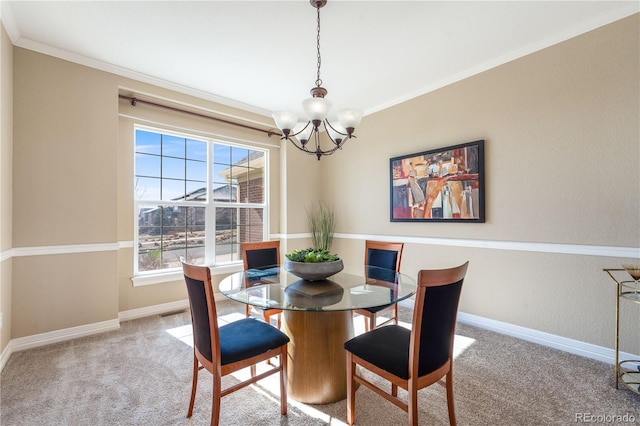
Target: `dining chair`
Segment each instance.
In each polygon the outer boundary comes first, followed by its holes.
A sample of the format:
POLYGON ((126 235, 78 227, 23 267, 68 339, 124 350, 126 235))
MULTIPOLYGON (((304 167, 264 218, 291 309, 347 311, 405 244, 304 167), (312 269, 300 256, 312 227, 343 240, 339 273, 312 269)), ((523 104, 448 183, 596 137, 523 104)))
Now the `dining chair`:
MULTIPOLYGON (((264 269, 280 265, 280 241, 262 241, 260 242, 247 242, 241 243, 241 254, 245 271, 251 269, 264 269)), ((281 316, 282 310, 278 309, 260 309, 265 321, 270 324, 271 316, 277 316, 277 328, 281 329, 281 316)), ((246 316, 250 318, 252 306, 248 304, 246 306, 246 316)), ((259 308, 254 307, 252 308, 258 310, 259 308)))
POLYGON ((367 387, 408 413, 410 426, 418 426, 418 390, 440 381, 446 376, 446 392, 450 425, 456 425, 454 406, 452 363, 453 365, 453 348, 456 320, 462 285, 468 266, 467 262, 454 268, 433 270, 421 270, 418 275, 418 289, 416 295, 411 330, 395 324, 381 327, 360 335, 343 344, 347 354, 347 421, 350 426, 355 422, 355 400, 356 382, 367 387), (375 385, 357 374, 357 365, 389 381, 392 385, 390 393, 375 385), (407 391, 407 401, 398 398, 398 386, 407 391))
POLYGON ((280 373, 280 392, 281 414, 287 415, 287 397, 286 393, 287 371, 287 345, 290 339, 278 329, 254 318, 244 318, 219 327, 216 306, 211 281, 211 273, 208 267, 189 264, 181 259, 190 307, 193 333, 193 374, 191 395, 187 418, 192 416, 197 386, 199 370, 204 368, 213 375, 213 397, 211 415, 211 425, 218 425, 222 397, 273 374, 280 373), (249 379, 222 389, 221 384, 222 377, 247 367, 255 368, 256 363, 268 360, 273 357, 279 357, 279 364, 256 376, 253 371, 249 379))
MULTIPOLYGON (((400 272, 401 259, 404 243, 384 242, 365 240, 365 255, 364 262, 365 266, 374 266, 388 269, 396 272, 400 272)), ((379 327, 391 322, 398 325, 398 305, 394 303, 392 304, 370 308, 354 310, 354 313, 364 316, 365 322, 365 331, 373 330, 374 328, 379 327), (378 318, 390 313, 391 317, 377 325, 378 318)))

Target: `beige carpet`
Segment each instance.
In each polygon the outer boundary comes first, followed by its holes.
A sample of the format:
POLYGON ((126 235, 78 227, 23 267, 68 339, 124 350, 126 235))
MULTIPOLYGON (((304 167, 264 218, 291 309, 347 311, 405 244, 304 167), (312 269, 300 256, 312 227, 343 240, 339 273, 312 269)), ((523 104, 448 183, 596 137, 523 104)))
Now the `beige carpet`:
MULTIPOLYGON (((3 426, 24 425, 207 425, 210 418, 211 381, 208 372, 201 373, 193 419, 186 419, 191 380, 192 350, 188 344, 190 329, 188 312, 152 317, 122 323, 120 330, 12 354, 2 373, 0 385, 0 422, 3 426)), ((454 363, 456 410, 459 425, 563 425, 582 423, 609 425, 622 424, 640 424, 640 397, 627 390, 613 388, 613 366, 484 330, 460 324, 457 329, 457 350, 461 350, 454 363)), ((346 425, 346 401, 323 405, 304 405, 290 399, 288 416, 282 417, 279 412, 277 378, 273 377, 222 398, 221 425, 346 425)), ((407 424, 405 413, 362 386, 356 393, 356 425, 378 425, 407 424)), ((435 385, 420 392, 420 425, 448 425, 444 387, 435 385)), ((219 304, 220 316, 226 321, 243 316, 244 306, 225 301, 219 304)), ((410 311, 402 307, 402 319, 408 322, 410 311)), ((232 376, 222 382, 227 385, 238 379, 232 376)))

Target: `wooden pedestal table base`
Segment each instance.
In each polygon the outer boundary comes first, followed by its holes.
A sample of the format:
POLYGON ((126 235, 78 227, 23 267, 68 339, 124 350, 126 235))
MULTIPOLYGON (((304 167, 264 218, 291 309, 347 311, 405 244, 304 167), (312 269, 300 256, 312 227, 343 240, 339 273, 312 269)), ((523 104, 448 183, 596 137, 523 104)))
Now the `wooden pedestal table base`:
POLYGON ((346 355, 342 344, 354 336, 352 317, 352 312, 348 310, 331 312, 297 311, 284 310, 283 330, 291 339, 288 348, 289 361, 288 366, 288 397, 300 402, 312 404, 326 404, 345 399, 347 395, 346 382, 346 355))

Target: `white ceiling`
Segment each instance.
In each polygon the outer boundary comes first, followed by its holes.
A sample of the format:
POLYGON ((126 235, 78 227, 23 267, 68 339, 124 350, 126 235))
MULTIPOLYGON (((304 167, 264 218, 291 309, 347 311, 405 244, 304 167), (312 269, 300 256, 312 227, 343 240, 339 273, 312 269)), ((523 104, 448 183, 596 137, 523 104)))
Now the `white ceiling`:
MULTIPOLYGON (((307 0, 273 1, 47 1, 43 2, 2 0, 2 20, 15 45, 269 116, 273 110, 288 109, 302 115, 300 105, 316 82, 316 12, 307 0)), ((322 78, 334 111, 342 107, 359 107, 367 114, 390 106, 638 12, 639 1, 358 1, 330 0, 321 11, 321 30, 322 78)))

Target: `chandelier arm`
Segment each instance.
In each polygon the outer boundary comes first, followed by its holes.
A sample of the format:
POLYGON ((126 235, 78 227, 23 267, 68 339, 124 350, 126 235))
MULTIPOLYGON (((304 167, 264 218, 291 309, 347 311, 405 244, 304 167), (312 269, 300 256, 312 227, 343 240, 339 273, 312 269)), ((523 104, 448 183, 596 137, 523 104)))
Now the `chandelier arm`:
POLYGON ((304 144, 296 142, 295 140, 288 137, 283 137, 282 140, 288 140, 294 147, 303 152, 309 155, 315 155, 320 161, 320 157, 326 155, 330 155, 337 151, 337 150, 342 149, 343 143, 335 146, 330 149, 326 150, 321 149, 319 145, 316 145, 315 149, 310 149, 304 144))
POLYGON ((331 129, 335 132, 341 135, 346 136, 348 137, 349 135, 348 133, 344 133, 337 130, 333 127, 327 119, 325 119, 324 122, 325 127, 329 127, 331 129))
MULTIPOLYGON (((300 134, 310 126, 308 125, 312 125, 312 123, 313 122, 309 121, 307 123, 302 129, 295 133, 291 133, 287 136, 291 137, 295 137, 300 134)), ((287 138, 288 140, 288 137, 287 138)))

